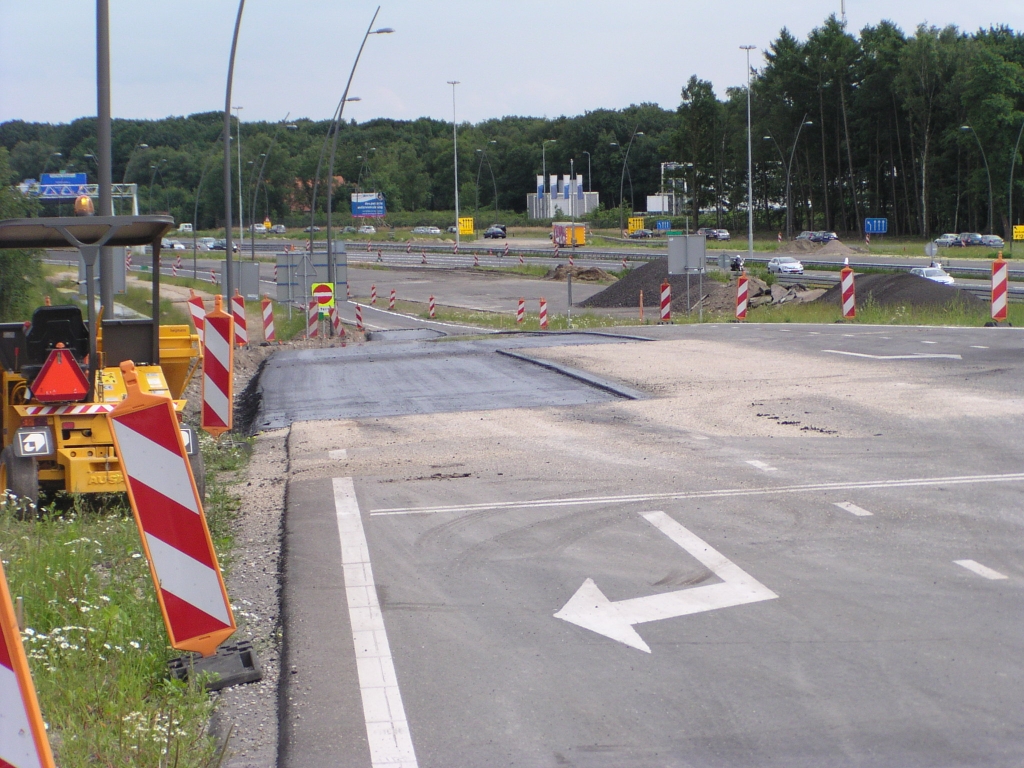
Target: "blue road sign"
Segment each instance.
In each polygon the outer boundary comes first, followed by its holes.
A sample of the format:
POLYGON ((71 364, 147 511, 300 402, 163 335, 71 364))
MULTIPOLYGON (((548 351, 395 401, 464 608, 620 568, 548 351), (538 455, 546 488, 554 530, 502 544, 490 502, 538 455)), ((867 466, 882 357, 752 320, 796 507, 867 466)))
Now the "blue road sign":
POLYGON ((864 221, 864 230, 866 234, 883 234, 887 233, 887 226, 888 222, 887 218, 866 218, 864 221))
POLYGON ((82 186, 87 184, 87 177, 86 173, 45 173, 41 175, 40 184, 46 186, 68 185, 69 186, 82 186))
POLYGON ((660 231, 664 230, 668 230, 671 228, 671 224, 670 220, 656 220, 656 229, 660 231))

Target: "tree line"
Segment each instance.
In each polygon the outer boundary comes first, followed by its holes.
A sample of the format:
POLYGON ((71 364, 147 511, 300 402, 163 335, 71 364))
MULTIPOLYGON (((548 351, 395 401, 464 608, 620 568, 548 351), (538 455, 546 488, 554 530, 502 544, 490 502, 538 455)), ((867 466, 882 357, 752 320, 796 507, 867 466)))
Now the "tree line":
MULTIPOLYGON (((1004 26, 969 32, 922 25, 909 35, 887 20, 853 34, 832 15, 802 41, 783 28, 751 75, 753 199, 757 229, 790 233, 806 229, 831 229, 850 236, 863 234, 865 217, 887 217, 890 235, 930 236, 941 231, 992 231, 1007 236, 1024 211, 1024 178, 1019 141, 1024 125, 1024 36, 1004 26)), ((745 228, 747 205, 747 91, 741 86, 717 96, 711 83, 693 75, 681 87, 679 107, 669 111, 651 103, 560 118, 508 117, 459 126, 460 205, 464 212, 521 214, 541 172, 566 175, 572 166, 587 188, 599 193, 602 211, 645 211, 647 196, 670 187, 693 226, 745 228)), ((221 113, 204 113, 153 121, 115 119, 113 129, 113 180, 138 183, 141 212, 165 212, 206 229, 223 223, 221 113)), ((340 125, 332 207, 343 220, 351 191, 383 191, 390 211, 428 214, 454 210, 452 125, 425 117, 410 121, 380 119, 340 125)), ((314 192, 318 220, 325 210, 326 159, 322 157, 330 121, 299 120, 241 123, 243 202, 246 220, 268 218, 297 225, 309 219, 314 192)), ((95 119, 84 118, 57 125, 11 121, 0 125, 0 146, 8 149, 14 178, 37 178, 45 170, 69 169, 94 175, 95 119)), ((232 141, 232 168, 237 168, 237 145, 232 141)))

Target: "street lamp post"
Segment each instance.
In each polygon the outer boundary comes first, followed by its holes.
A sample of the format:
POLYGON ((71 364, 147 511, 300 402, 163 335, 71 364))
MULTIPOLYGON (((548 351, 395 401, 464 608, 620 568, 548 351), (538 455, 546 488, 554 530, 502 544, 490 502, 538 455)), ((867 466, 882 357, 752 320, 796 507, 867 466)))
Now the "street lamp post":
POLYGON ((225 292, 229 302, 234 293, 234 277, 232 273, 233 260, 232 256, 233 244, 232 240, 231 161, 230 154, 231 128, 231 101, 234 64, 241 21, 244 8, 245 0, 239 0, 239 4, 235 23, 227 73, 223 134, 224 156, 224 175, 225 239, 226 243, 225 258, 225 292))
POLYGON ((244 217, 242 191, 242 145, 240 111, 245 107, 239 106, 232 107, 236 112, 237 133, 236 137, 237 151, 238 183, 239 226, 240 242, 240 247, 244 246, 244 217))
MULTIPOLYGON (((478 172, 476 182, 476 187, 477 203, 476 207, 478 216, 479 204, 479 179, 482 169, 483 161, 487 162, 492 179, 492 184, 494 189, 495 215, 494 223, 497 224, 498 212, 498 206, 496 180, 493 173, 493 169, 487 156, 485 149, 477 149, 475 153, 480 154, 480 160, 478 166, 478 172)), ((496 145, 498 141, 490 140, 487 144, 496 145)))
POLYGON ((551 217, 551 212, 550 191, 548 185, 548 178, 546 172, 546 143, 554 143, 558 140, 551 139, 542 141, 542 184, 543 196, 545 204, 545 214, 542 218, 546 219, 551 217))
POLYGON ((212 152, 204 165, 197 187, 194 207, 193 224, 193 279, 197 279, 197 241, 198 219, 198 209, 200 193, 205 177, 210 166, 211 161, 216 157, 212 152))
MULTIPOLYGON (((619 229, 621 233, 623 227, 622 214, 624 183, 629 152, 633 142, 637 136, 643 136, 645 133, 637 131, 638 124, 632 134, 628 145, 625 152, 622 169, 620 176, 619 219, 619 229)), ((632 191, 631 193, 631 201, 632 199, 632 191)))
POLYGON ((788 162, 787 163, 778 142, 774 138, 768 130, 768 136, 762 137, 766 140, 771 140, 774 144, 780 155, 780 160, 785 163, 786 171, 786 200, 787 222, 787 240, 792 240, 793 223, 792 218, 791 193, 791 170, 795 155, 795 150, 803 127, 813 125, 812 121, 807 120, 806 112, 797 131, 791 150, 788 162))
POLYGON ((458 167, 457 142, 457 124, 455 108, 455 88, 461 81, 447 81, 448 84, 452 86, 453 96, 453 132, 454 160, 455 210, 456 250, 460 243, 459 208, 458 167))
POLYGON ((149 149, 149 145, 145 143, 139 143, 132 149, 125 167, 125 169, 122 180, 122 184, 127 183, 128 175, 137 150, 142 149, 149 149))
POLYGON ((1024 121, 1023 120, 1011 158, 1011 163, 1009 177, 1008 202, 1008 221, 1010 228, 1010 249, 1011 255, 1013 248, 1013 230, 1012 201, 1013 178, 1017 155, 1022 136, 1024 136, 1024 121))
POLYGON ((588 193, 593 191, 592 190, 591 159, 591 153, 588 151, 583 151, 583 154, 587 155, 588 160, 587 189, 588 193))
POLYGON ((987 161, 987 158, 979 138, 976 132, 970 124, 961 125, 961 131, 966 132, 971 132, 975 138, 982 156, 987 176, 988 184, 989 201, 988 212, 988 225, 987 234, 993 234, 993 192, 991 175, 987 161))
POLYGON ((750 51, 754 50, 757 46, 746 45, 739 47, 746 51, 747 69, 747 132, 748 164, 748 259, 752 259, 753 253, 753 202, 752 179, 752 149, 751 126, 751 105, 750 82, 750 51))

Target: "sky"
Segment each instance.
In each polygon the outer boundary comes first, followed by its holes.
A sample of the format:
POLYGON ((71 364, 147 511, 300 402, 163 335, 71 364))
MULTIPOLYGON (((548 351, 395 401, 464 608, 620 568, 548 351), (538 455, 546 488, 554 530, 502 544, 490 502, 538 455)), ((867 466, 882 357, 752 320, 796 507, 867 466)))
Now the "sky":
MULTIPOLYGON (((512 115, 554 117, 651 101, 671 110, 678 106, 680 89, 692 74, 712 82, 718 95, 746 81, 744 44, 755 45, 750 62, 760 67, 762 54, 784 26, 801 39, 839 9, 841 0, 719 0, 700 4, 675 0, 648 0, 634 4, 610 0, 444 0, 383 0, 374 27, 393 27, 395 33, 369 37, 350 93, 362 100, 346 104, 345 118, 361 122, 379 117, 453 119, 452 80, 456 80, 455 115, 461 124, 512 115)), ((358 0, 247 0, 236 59, 232 104, 242 106, 242 120, 328 119, 336 106, 377 3, 358 0)), ((114 117, 151 119, 224 109, 226 70, 238 0, 110 0, 112 107, 114 117)), ((95 114, 95 4, 79 0, 0 0, 0 120, 63 122, 95 114)), ((902 0, 846 0, 847 23, 852 32, 889 18, 909 34, 921 23, 938 26, 953 24, 968 32, 1000 24, 1024 30, 1024 1, 902 0)))

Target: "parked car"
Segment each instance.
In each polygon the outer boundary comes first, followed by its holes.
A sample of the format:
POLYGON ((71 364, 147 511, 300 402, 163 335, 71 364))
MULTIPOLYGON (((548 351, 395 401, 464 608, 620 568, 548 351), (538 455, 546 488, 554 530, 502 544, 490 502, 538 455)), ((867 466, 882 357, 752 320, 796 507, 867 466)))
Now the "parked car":
POLYGON ((982 238, 982 244, 987 247, 996 248, 1000 249, 1004 247, 1004 242, 1002 238, 996 235, 984 235, 982 238))
POLYGON ((345 226, 342 230, 342 234, 354 234, 358 231, 356 227, 352 226, 345 226))
POLYGON ((506 228, 502 225, 493 225, 483 232, 483 238, 502 239, 507 238, 506 228))
POLYGON ((411 234, 429 234, 430 228, 425 226, 418 226, 411 229, 411 234))
POLYGON ((715 239, 722 241, 731 241, 731 236, 729 230, 723 229, 715 229, 715 239))
POLYGON ((303 229, 304 232, 308 233, 312 231, 313 232, 320 232, 321 228, 318 226, 308 226, 303 229))
POLYGON ((954 285, 954 279, 940 267, 918 267, 910 270, 911 274, 937 282, 946 285, 954 285))
POLYGON ((767 268, 770 273, 785 274, 804 274, 804 268, 801 262, 795 258, 790 256, 773 257, 768 263, 767 268))
POLYGON ((959 237, 962 243, 965 247, 972 246, 980 246, 984 245, 982 235, 978 233, 961 233, 959 237))
POLYGON ((170 239, 168 247, 172 250, 187 250, 186 245, 180 241, 176 239, 170 239))
POLYGON ((256 234, 266 234, 267 231, 265 225, 261 223, 255 223, 250 226, 250 231, 256 234))
POLYGON ((705 236, 706 239, 717 239, 717 230, 713 228, 706 228, 702 227, 702 228, 697 229, 696 234, 705 236))
POLYGON ((819 231, 812 233, 810 238, 811 242, 820 243, 826 243, 835 240, 839 240, 838 236, 835 232, 827 231, 819 231))
MULTIPOLYGON (((225 239, 218 239, 210 246, 210 250, 218 250, 227 251, 227 244, 225 239)), ((239 244, 236 242, 232 242, 232 252, 239 252, 239 244)))
POLYGON ((363 225, 358 228, 358 234, 376 234, 376 228, 371 225, 363 225))
POLYGON ((441 235, 442 233, 441 229, 435 226, 427 227, 428 231, 427 234, 436 235, 441 235))
POLYGON ((275 234, 286 234, 287 230, 286 226, 282 224, 276 224, 271 227, 271 232, 275 234))
POLYGON ((798 240, 805 240, 810 241, 816 233, 812 231, 803 231, 793 239, 798 240))
POLYGON ((934 240, 935 244, 940 247, 962 247, 963 245, 959 235, 951 233, 947 233, 942 235, 934 240))
POLYGON ((629 233, 628 237, 632 239, 640 239, 649 238, 653 237, 653 231, 646 229, 640 229, 629 233))
POLYGON ((207 249, 212 249, 213 245, 216 243, 216 239, 212 237, 203 237, 198 239, 197 244, 207 249))

